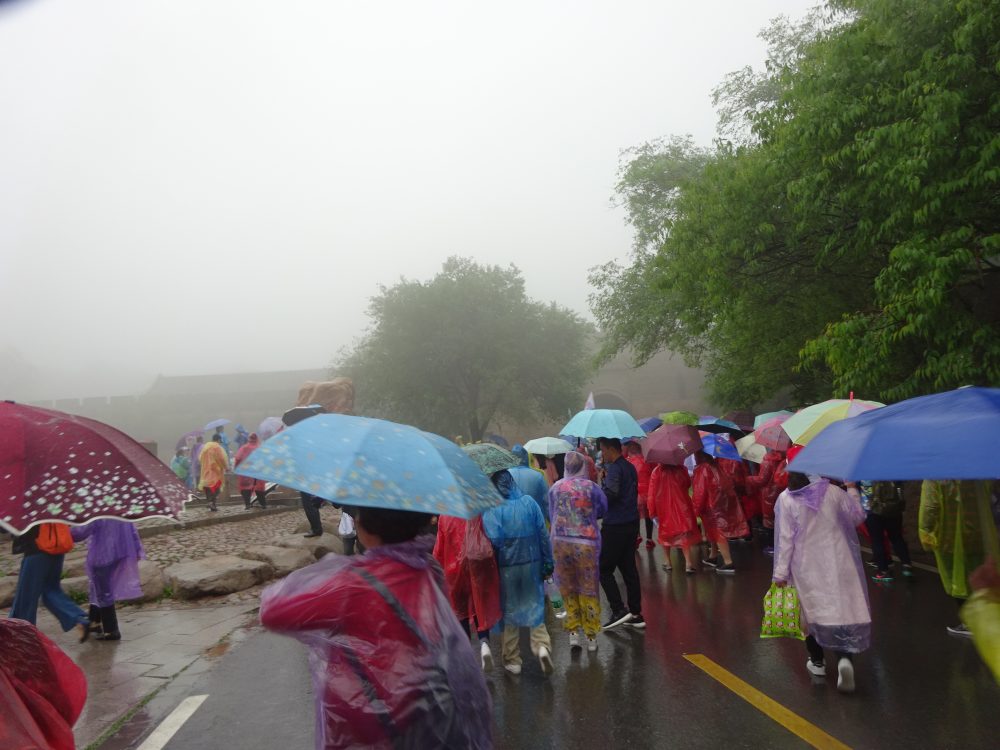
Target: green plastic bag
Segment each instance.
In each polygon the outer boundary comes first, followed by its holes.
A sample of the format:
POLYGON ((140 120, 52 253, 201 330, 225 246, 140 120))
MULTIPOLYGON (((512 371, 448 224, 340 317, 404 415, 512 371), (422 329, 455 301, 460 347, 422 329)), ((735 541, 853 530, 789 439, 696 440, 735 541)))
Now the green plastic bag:
POLYGON ((800 604, 796 589, 790 585, 779 587, 773 583, 764 598, 764 614, 761 630, 761 638, 769 638, 788 637, 804 640, 800 618, 800 604))

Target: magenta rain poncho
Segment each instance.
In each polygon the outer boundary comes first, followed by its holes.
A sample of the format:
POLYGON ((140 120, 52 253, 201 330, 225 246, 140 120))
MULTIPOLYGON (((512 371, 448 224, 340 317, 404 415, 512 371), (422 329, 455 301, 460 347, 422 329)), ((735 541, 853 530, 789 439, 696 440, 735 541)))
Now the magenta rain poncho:
POLYGON ((142 595, 138 565, 138 561, 146 557, 142 544, 134 524, 114 519, 99 519, 85 525, 70 528, 74 541, 89 540, 86 561, 86 569, 90 584, 89 601, 99 607, 113 606, 116 601, 127 601, 140 599, 142 595))
POLYGON ((785 490, 779 497, 775 507, 774 580, 790 582, 798 590, 805 628, 822 647, 840 652, 857 653, 869 648, 871 635, 871 618, 865 577, 856 527, 866 518, 856 491, 851 494, 823 479, 796 490, 785 490))

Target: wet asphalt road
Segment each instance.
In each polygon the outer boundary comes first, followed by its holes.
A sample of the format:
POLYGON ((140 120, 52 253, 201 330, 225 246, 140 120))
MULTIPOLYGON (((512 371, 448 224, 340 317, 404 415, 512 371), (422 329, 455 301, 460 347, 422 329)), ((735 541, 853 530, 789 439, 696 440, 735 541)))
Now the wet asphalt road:
MULTIPOLYGON (((647 631, 622 629, 601 635, 598 653, 570 652, 560 622, 550 617, 556 672, 544 679, 535 660, 526 657, 524 673, 515 678, 499 668, 488 678, 494 699, 495 739, 497 748, 804 748, 810 746, 685 659, 683 654, 702 654, 843 743, 852 748, 1000 748, 1000 691, 968 641, 946 635, 945 626, 956 621, 957 607, 943 593, 936 574, 919 570, 917 580, 869 585, 875 625, 874 647, 857 659, 857 692, 849 696, 837 693, 832 668, 826 681, 805 672, 805 650, 797 640, 760 640, 761 600, 769 584, 771 560, 751 545, 733 545, 739 574, 725 578, 707 570, 688 578, 681 568, 662 572, 663 550, 639 551, 647 631)), ((297 642, 260 632, 235 649, 191 687, 191 695, 208 694, 208 699, 166 746, 171 750, 230 748, 312 748, 314 714, 305 655, 297 642)))

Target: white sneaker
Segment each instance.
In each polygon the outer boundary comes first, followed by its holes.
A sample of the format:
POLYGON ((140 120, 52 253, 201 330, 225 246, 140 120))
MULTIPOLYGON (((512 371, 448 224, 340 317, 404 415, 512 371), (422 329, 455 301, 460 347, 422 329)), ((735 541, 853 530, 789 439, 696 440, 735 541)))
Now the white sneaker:
POLYGON ((814 662, 811 658, 807 658, 807 664, 806 662, 807 669, 810 673, 816 676, 822 677, 826 676, 825 663, 821 662, 814 662))
POLYGON ((569 644, 571 649, 579 648, 581 647, 580 638, 578 632, 574 631, 569 634, 569 644))
POLYGON ((598 649, 598 643, 596 638, 587 638, 587 652, 596 652, 598 649))
POLYGON ((505 670, 514 675, 520 675, 522 668, 520 664, 512 663, 508 663, 504 665, 505 670))
POLYGON ((855 691, 855 684, 853 664, 850 659, 845 658, 841 658, 838 663, 838 679, 837 688, 840 692, 851 693, 855 691))
POLYGON ((482 668, 484 672, 492 671, 494 667, 494 662, 491 650, 488 642, 484 640, 481 643, 481 660, 482 668))
POLYGON ((543 646, 539 648, 538 658, 544 675, 549 675, 554 671, 554 667, 549 650, 549 649, 543 646))

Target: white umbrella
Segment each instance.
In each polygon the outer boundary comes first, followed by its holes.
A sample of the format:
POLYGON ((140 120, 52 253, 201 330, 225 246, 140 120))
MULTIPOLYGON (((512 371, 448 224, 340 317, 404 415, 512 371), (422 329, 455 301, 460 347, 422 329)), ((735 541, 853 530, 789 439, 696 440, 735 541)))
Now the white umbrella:
POLYGON ((572 445, 563 439, 551 437, 543 437, 527 441, 523 446, 526 451, 531 454, 541 455, 549 457, 570 452, 574 449, 572 445))
POLYGON ((766 447, 757 443, 754 434, 751 433, 736 441, 735 445, 741 457, 756 464, 761 464, 767 451, 766 447))

